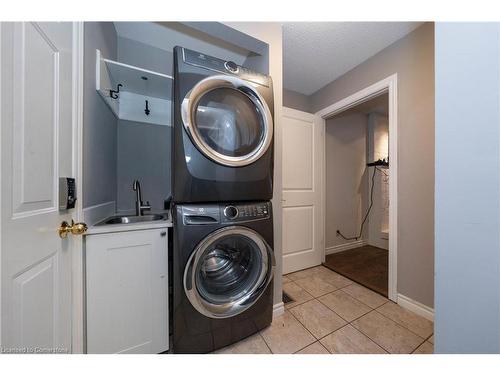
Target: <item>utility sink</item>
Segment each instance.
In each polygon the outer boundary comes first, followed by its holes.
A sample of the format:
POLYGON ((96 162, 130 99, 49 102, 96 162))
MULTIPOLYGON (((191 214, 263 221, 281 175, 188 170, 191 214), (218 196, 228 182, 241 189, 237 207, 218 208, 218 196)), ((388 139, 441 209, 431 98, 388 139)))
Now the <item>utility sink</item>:
POLYGON ((125 224, 129 224, 164 220, 168 219, 166 214, 148 214, 140 216, 130 215, 125 215, 113 216, 106 219, 95 225, 101 226, 99 225, 125 224))

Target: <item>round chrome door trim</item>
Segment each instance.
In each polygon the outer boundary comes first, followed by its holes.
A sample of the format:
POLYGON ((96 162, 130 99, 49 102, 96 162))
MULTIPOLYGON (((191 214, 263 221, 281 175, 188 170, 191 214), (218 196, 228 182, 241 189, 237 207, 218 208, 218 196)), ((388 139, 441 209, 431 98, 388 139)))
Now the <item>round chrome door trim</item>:
POLYGON ((181 115, 184 127, 189 135, 195 146, 208 158, 222 165, 233 167, 241 167, 251 164, 260 158, 267 150, 272 143, 273 131, 273 121, 271 113, 266 102, 251 83, 236 77, 221 75, 216 75, 204 79, 194 86, 192 90, 187 93, 182 102, 181 107, 181 115), (251 152, 245 155, 239 156, 231 156, 225 155, 215 150, 207 144, 200 134, 193 120, 195 110, 200 99, 204 94, 218 88, 231 88, 236 90, 248 97, 259 110, 261 114, 265 129, 265 133, 257 147, 251 152), (249 94, 241 88, 252 91, 253 95, 249 94))
POLYGON ((183 283, 185 293, 193 307, 202 314, 208 317, 221 319, 235 316, 243 312, 252 306, 264 292, 274 275, 275 261, 274 254, 270 247, 258 233, 251 229, 240 226, 229 226, 215 231, 202 240, 194 250, 189 258, 184 271, 183 283), (252 240, 257 246, 261 253, 263 262, 261 272, 257 281, 244 295, 232 301, 220 304, 215 304, 204 299, 199 292, 196 285, 196 266, 199 262, 202 255, 209 246, 220 239, 229 235, 236 235, 243 236, 252 240))

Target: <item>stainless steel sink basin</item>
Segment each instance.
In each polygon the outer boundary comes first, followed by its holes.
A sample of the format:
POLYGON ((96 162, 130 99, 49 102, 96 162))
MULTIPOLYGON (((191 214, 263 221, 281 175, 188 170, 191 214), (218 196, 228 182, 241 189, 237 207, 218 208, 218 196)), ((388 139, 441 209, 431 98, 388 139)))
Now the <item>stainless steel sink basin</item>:
POLYGON ((116 216, 110 217, 100 222, 95 225, 102 225, 123 224, 127 224, 147 222, 158 221, 167 219, 167 214, 147 214, 149 215, 136 216, 132 215, 116 216))

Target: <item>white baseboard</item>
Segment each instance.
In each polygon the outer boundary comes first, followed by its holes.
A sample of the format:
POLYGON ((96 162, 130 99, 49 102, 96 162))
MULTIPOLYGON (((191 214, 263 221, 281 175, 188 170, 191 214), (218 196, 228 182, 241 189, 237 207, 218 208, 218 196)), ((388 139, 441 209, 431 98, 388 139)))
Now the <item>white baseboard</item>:
POLYGON ((325 254, 327 255, 343 251, 360 247, 364 246, 368 243, 364 240, 359 240, 355 241, 339 245, 332 246, 325 249, 325 254))
POLYGON ((116 210, 116 205, 115 201, 112 201, 88 207, 83 209, 84 218, 84 222, 89 226, 93 225, 106 218, 115 214, 116 210))
POLYGON ((400 306, 409 310, 431 321, 434 321, 434 309, 401 294, 398 294, 398 298, 397 302, 400 306))
POLYGON ((284 304, 285 303, 281 302, 276 304, 273 306, 273 318, 274 318, 283 314, 285 310, 284 308, 284 304))

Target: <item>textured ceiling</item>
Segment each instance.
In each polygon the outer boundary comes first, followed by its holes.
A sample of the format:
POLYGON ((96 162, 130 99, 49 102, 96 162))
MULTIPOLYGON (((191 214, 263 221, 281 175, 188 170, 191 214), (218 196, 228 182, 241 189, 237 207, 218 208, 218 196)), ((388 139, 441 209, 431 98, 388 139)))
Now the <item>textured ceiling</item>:
POLYGON ((423 23, 420 22, 304 22, 300 23, 283 23, 284 87, 306 95, 310 95, 393 43, 415 29, 423 23))

